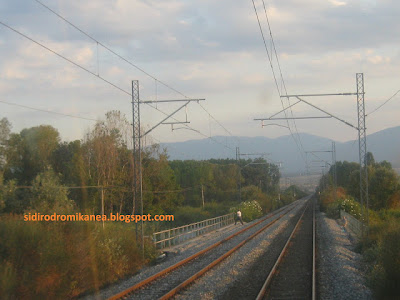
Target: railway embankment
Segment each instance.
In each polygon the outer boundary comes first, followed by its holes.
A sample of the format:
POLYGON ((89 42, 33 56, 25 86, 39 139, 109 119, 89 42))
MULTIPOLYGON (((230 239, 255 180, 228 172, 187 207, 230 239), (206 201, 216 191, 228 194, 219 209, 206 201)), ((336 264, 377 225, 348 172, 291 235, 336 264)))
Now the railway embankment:
POLYGON ((370 289, 366 286, 365 271, 366 267, 363 263, 361 255, 355 252, 355 244, 347 231, 335 220, 326 217, 324 213, 317 213, 317 275, 319 299, 373 299, 370 289))

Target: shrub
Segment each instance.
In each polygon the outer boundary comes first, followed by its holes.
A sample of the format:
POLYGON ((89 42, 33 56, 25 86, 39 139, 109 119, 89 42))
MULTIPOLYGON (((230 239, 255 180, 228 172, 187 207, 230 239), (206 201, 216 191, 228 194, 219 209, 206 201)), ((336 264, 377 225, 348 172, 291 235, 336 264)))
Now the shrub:
POLYGON ((237 212, 239 209, 242 213, 242 217, 243 221, 249 222, 262 216, 262 209, 260 205, 257 201, 253 200, 254 201, 248 201, 240 203, 239 205, 230 209, 231 212, 237 212))
MULTIPOLYGON (((369 273, 368 282, 377 298, 382 299, 398 299, 400 296, 400 291, 398 288, 398 284, 400 281, 400 223, 396 220, 392 220, 384 226, 386 227, 381 233, 377 248, 376 261, 373 265, 369 273)), ((364 258, 367 252, 368 250, 364 252, 364 258)))
POLYGON ((200 207, 182 206, 177 209, 174 213, 174 222, 170 224, 172 228, 173 227, 176 227, 193 223, 201 221, 210 218, 211 214, 207 211, 204 210, 200 207))
POLYGON ((145 260, 143 261, 140 248, 136 243, 134 228, 131 224, 107 223, 103 231, 101 223, 85 222, 24 222, 21 216, 1 216, 0 221, 0 294, 3 299, 29 299, 33 298, 58 299, 75 297, 86 290, 96 290, 101 286, 136 272, 143 264, 153 259, 156 253, 151 242, 147 242, 145 246, 145 260))
POLYGON ((358 219, 361 219, 361 211, 360 204, 357 202, 351 197, 347 196, 346 198, 341 198, 333 202, 330 202, 325 208, 326 213, 328 217, 332 218, 336 218, 335 219, 340 217, 340 210, 342 210, 348 213, 358 219))

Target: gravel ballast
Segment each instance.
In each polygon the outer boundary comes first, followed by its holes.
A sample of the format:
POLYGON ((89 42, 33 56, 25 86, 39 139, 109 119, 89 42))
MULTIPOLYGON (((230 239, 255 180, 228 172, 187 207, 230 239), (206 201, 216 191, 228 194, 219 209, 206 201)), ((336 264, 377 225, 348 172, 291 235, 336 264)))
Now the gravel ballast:
POLYGON ((220 264, 203 276, 194 284, 180 294, 176 299, 255 299, 268 273, 268 265, 272 266, 286 241, 296 222, 304 206, 300 205, 292 211, 270 227, 250 241, 220 264))
MULTIPOLYGON (((87 295, 82 299, 107 299, 117 293, 124 290, 141 281, 166 268, 198 252, 214 243, 227 237, 241 229, 250 225, 259 220, 255 220, 244 225, 231 225, 209 233, 169 249, 165 249, 168 253, 167 260, 154 266, 149 266, 144 268, 135 275, 105 288, 101 290, 96 294, 87 295)), ((275 215, 272 219, 276 218, 275 215)), ((282 208, 279 210, 286 209, 282 208)), ((289 205, 285 207, 292 206, 289 205)), ((296 203, 291 204, 295 205, 296 203)))
MULTIPOLYGON (((227 299, 226 297, 238 296, 242 299, 254 299, 253 294, 238 290, 234 291, 239 282, 243 283, 248 280, 248 290, 253 290, 250 286, 255 284, 265 274, 258 274, 253 266, 259 264, 266 259, 273 259, 276 248, 280 248, 278 240, 283 240, 301 210, 300 205, 250 242, 242 247, 239 251, 231 255, 221 264, 207 273, 175 298, 180 299, 227 299)), ((323 214, 317 212, 317 292, 320 299, 373 299, 370 291, 365 285, 365 280, 363 276, 363 267, 360 255, 354 252, 354 247, 348 234, 335 220, 329 219, 323 214)), ((169 249, 166 261, 154 266, 145 267, 138 274, 110 286, 100 291, 95 295, 88 295, 84 299, 106 299, 115 294, 182 260, 241 229, 256 221, 254 221, 242 226, 228 226, 169 249)), ((304 199, 297 202, 297 204, 304 203, 304 199)))
POLYGON ((363 269, 364 269, 361 259, 361 255, 354 251, 354 246, 351 242, 349 235, 335 220, 327 218, 324 213, 317 213, 317 247, 318 251, 317 262, 317 274, 319 299, 364 299, 373 299, 371 291, 366 287, 363 269))

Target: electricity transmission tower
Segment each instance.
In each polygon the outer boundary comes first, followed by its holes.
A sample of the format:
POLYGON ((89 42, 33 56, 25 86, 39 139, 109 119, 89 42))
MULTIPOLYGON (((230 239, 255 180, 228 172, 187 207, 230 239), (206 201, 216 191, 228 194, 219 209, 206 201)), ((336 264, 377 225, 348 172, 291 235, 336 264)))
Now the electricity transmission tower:
MULTIPOLYGON (((186 124, 191 122, 186 121, 182 122, 165 122, 183 108, 186 108, 189 103, 194 101, 197 102, 206 100, 204 99, 186 99, 164 100, 140 100, 139 89, 139 80, 132 80, 132 104, 133 124, 132 122, 133 130, 133 191, 132 214, 135 214, 143 216, 143 189, 142 168, 142 163, 141 152, 142 148, 141 139, 144 137, 160 125, 165 124, 186 124), (166 117, 144 133, 141 132, 140 104, 161 103, 170 103, 173 102, 183 102, 184 104, 170 114, 166 114, 166 117), (138 208, 138 204, 140 204, 140 211, 138 208)), ((141 219, 141 237, 142 255, 144 255, 144 236, 143 217, 141 219)))
POLYGON ((362 217, 365 217, 365 221, 368 226, 369 220, 369 216, 368 209, 369 205, 368 182, 368 164, 367 160, 366 127, 365 117, 364 84, 364 78, 363 73, 356 73, 357 95, 358 121, 358 129, 359 151, 360 177, 360 191, 361 211, 362 217), (364 201, 366 205, 365 213, 364 210, 364 201))
MULTIPOLYGON (((273 118, 278 114, 299 103, 302 102, 324 113, 329 117, 333 118, 357 130, 358 131, 359 151, 360 175, 360 194, 359 198, 361 205, 362 222, 365 222, 366 228, 368 228, 369 219, 368 216, 369 199, 368 188, 368 171, 366 135, 365 106, 365 102, 364 97, 365 93, 364 88, 364 77, 363 73, 356 73, 356 93, 346 93, 314 94, 292 95, 281 95, 280 98, 298 98, 297 102, 285 108, 284 109, 268 118, 255 119, 263 122, 268 121, 284 119, 288 119, 290 118, 273 118), (358 126, 356 126, 314 105, 303 99, 303 97, 312 97, 319 96, 317 97, 334 96, 351 96, 353 95, 357 96, 357 104, 358 126)), ((313 119, 325 117, 295 117, 289 119, 313 119)), ((363 236, 365 229, 363 225, 363 236)), ((335 173, 335 179, 336 177, 336 171, 335 173)), ((265 126, 264 123, 261 124, 265 126)))

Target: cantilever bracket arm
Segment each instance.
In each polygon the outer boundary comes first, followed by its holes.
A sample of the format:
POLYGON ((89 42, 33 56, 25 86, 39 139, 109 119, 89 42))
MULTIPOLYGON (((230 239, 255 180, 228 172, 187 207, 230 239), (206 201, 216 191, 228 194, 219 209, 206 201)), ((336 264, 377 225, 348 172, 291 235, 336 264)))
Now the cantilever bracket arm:
POLYGON ((293 120, 298 119, 302 120, 307 119, 315 119, 328 118, 332 118, 332 116, 311 116, 307 117, 293 117, 277 118, 270 118, 265 120, 293 120))
POLYGON ((150 129, 146 132, 140 136, 141 138, 145 136, 157 127, 162 124, 168 119, 171 117, 187 105, 192 101, 188 100, 185 104, 181 106, 161 121, 155 125, 150 129))
POLYGON ((191 99, 187 98, 189 99, 182 99, 164 100, 141 100, 140 103, 146 103, 144 104, 155 103, 162 103, 179 102, 185 102, 189 101, 190 102, 194 102, 205 101, 205 99, 191 99))
POLYGON ((276 113, 272 115, 268 118, 257 118, 253 120, 257 121, 260 121, 269 120, 275 116, 279 114, 301 102, 300 100, 296 102, 297 103, 291 104, 291 105, 276 113))
POLYGON ((298 96, 295 96, 297 99, 320 111, 325 113, 330 116, 347 125, 357 130, 359 130, 359 128, 342 119, 339 118, 320 108, 310 103, 303 99, 298 96))

